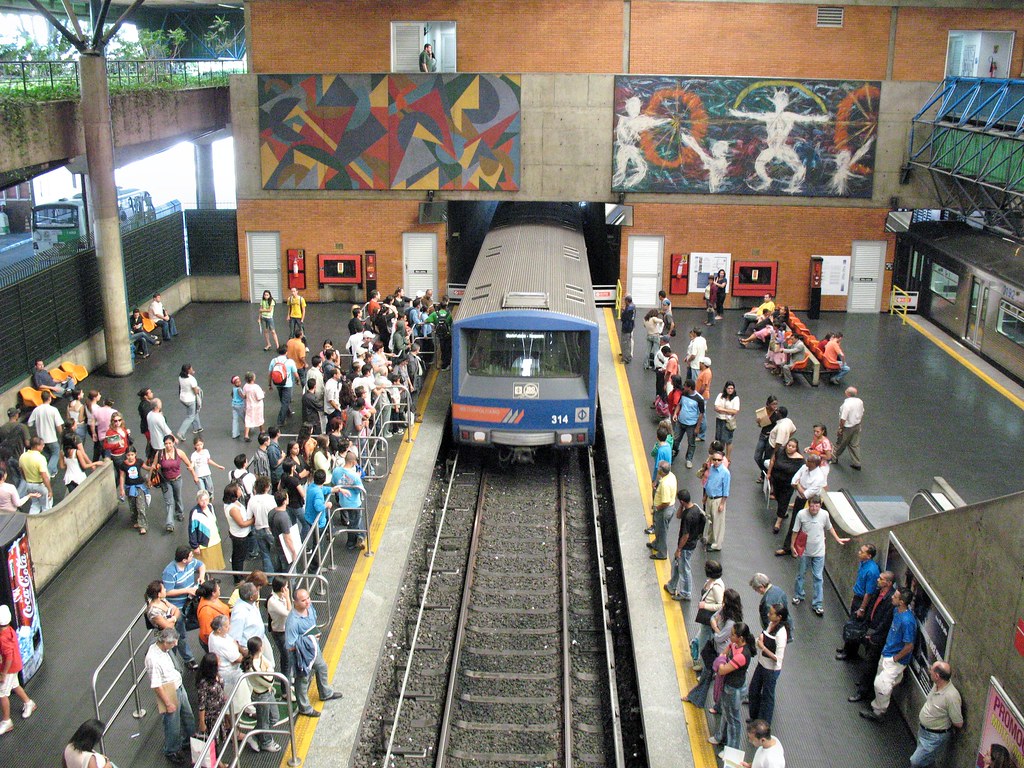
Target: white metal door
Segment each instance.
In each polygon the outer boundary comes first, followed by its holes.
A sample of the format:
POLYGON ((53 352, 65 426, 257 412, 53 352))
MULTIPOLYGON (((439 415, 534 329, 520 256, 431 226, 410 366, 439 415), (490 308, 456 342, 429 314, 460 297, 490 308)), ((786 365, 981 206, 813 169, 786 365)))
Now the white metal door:
POLYGON ((246 232, 249 264, 250 299, 253 302, 260 302, 264 290, 269 290, 277 301, 282 301, 281 264, 280 237, 278 232, 246 232))
POLYGON ((442 26, 439 43, 440 51, 438 52, 439 66, 439 71, 447 73, 451 73, 456 72, 456 33, 455 24, 442 26))
POLYGON ((880 311, 886 249, 887 243, 883 241, 853 241, 851 279, 847 308, 849 313, 876 313, 880 311))
POLYGON ((419 55, 422 49, 422 24, 418 22, 392 22, 392 72, 419 72, 419 55))
POLYGON ((647 236, 628 236, 628 267, 627 290, 636 305, 642 307, 655 307, 662 280, 661 272, 663 260, 664 238, 647 236))
POLYGON ((403 239, 404 291, 407 296, 414 296, 417 291, 433 290, 436 295, 437 235, 430 233, 403 233, 403 239))

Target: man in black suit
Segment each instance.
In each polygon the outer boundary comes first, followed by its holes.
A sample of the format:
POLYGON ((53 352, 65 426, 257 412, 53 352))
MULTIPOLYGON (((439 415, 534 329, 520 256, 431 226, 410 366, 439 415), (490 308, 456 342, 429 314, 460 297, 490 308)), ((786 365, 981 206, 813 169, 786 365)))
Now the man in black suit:
MULTIPOLYGON (((865 649, 866 654, 856 692, 847 699, 851 702, 858 702, 869 699, 873 696, 873 682, 892 619, 894 607, 891 599, 893 590, 894 574, 889 571, 883 571, 877 579, 877 590, 870 595, 865 616, 867 627, 866 635, 860 643, 865 649)), ((836 660, 855 660, 859 657, 857 653, 850 654, 844 649, 837 649, 836 660)))

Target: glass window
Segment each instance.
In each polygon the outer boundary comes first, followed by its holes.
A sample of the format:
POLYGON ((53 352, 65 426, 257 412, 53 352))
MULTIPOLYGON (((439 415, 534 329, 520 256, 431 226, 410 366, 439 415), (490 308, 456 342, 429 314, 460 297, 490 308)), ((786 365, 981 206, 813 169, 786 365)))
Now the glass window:
POLYGON ((469 375, 492 377, 575 378, 587 376, 589 367, 589 351, 586 332, 562 331, 515 331, 476 329, 467 329, 462 331, 466 349, 467 371, 469 375))
POLYGON ((997 320, 997 331, 1001 334, 1020 346, 1024 346, 1024 310, 1001 300, 997 320))
POLYGON ((392 72, 410 72, 451 73, 456 71, 456 23, 449 21, 396 21, 391 23, 392 72))
POLYGON ((956 302, 959 280, 959 276, 953 272, 936 264, 932 264, 930 290, 939 297, 952 303, 956 302))
POLYGON ((47 206, 38 208, 34 212, 34 227, 69 228, 78 228, 78 212, 75 206, 47 206))

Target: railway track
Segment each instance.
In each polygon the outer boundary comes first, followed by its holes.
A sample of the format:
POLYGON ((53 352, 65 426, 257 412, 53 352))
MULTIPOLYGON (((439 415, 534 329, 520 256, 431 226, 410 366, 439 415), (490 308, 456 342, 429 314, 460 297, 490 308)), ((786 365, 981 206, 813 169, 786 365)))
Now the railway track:
POLYGON ((407 623, 408 651, 395 661, 401 676, 395 716, 384 720, 387 729, 385 765, 410 764, 444 766, 622 766, 622 748, 602 579, 593 485, 574 453, 512 474, 496 474, 457 459, 426 567, 418 582, 421 599, 415 623, 407 623))

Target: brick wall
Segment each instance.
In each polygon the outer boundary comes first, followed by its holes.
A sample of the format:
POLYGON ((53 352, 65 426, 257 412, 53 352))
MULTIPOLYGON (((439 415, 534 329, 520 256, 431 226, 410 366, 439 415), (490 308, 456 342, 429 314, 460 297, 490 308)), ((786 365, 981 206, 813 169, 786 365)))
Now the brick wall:
POLYGON ((723 3, 675 3, 652 0, 633 0, 631 18, 630 71, 634 73, 683 73, 692 75, 773 76, 809 78, 885 79, 890 13, 889 8, 846 6, 844 27, 840 29, 820 29, 816 27, 816 5, 802 5, 723 3))
MULTIPOLYGON (((935 81, 943 79, 949 30, 962 30, 1016 31, 1010 72, 996 73, 999 78, 1020 77, 1024 60, 1024 14, 1019 10, 977 10, 934 8, 900 8, 898 19, 893 79, 935 81)), ((989 52, 980 52, 986 58, 989 52)))
POLYGON ((378 287, 382 293, 392 291, 404 283, 402 251, 402 233, 407 232, 435 232, 438 236, 438 295, 444 294, 447 281, 447 264, 444 225, 419 225, 418 220, 418 201, 403 200, 383 201, 297 200, 266 201, 238 200, 237 209, 241 291, 244 300, 250 300, 248 289, 248 260, 246 232, 262 231, 279 232, 282 252, 282 276, 285 272, 284 253, 288 248, 304 248, 307 290, 300 292, 309 301, 319 301, 317 258, 318 253, 358 254, 370 249, 377 252, 378 287))
MULTIPOLYGON (((853 240, 888 240, 887 263, 893 260, 895 239, 883 232, 888 209, 772 206, 638 204, 634 205, 634 225, 623 230, 620 254, 620 280, 628 286, 628 237, 639 235, 664 236, 663 290, 669 290, 670 254, 700 252, 731 253, 733 260, 778 261, 779 265, 778 297, 780 302, 797 309, 807 309, 809 294, 810 255, 850 255, 853 240)), ((703 296, 697 292, 683 296, 673 296, 673 304, 685 307, 703 307, 703 296)), ((822 297, 822 310, 846 310, 846 297, 822 297)), ((887 309, 891 274, 886 271, 882 309, 887 309)), ((755 306, 756 301, 744 297, 743 305, 755 306)))
POLYGON ((255 73, 390 72, 390 22, 395 21, 454 21, 457 25, 457 68, 464 72, 563 72, 608 73, 622 70, 623 13, 621 0, 495 0, 455 3, 438 0, 422 0, 412 3, 388 0, 253 0, 250 4, 249 46, 255 73), (585 43, 580 41, 581 32, 585 32, 585 43))

